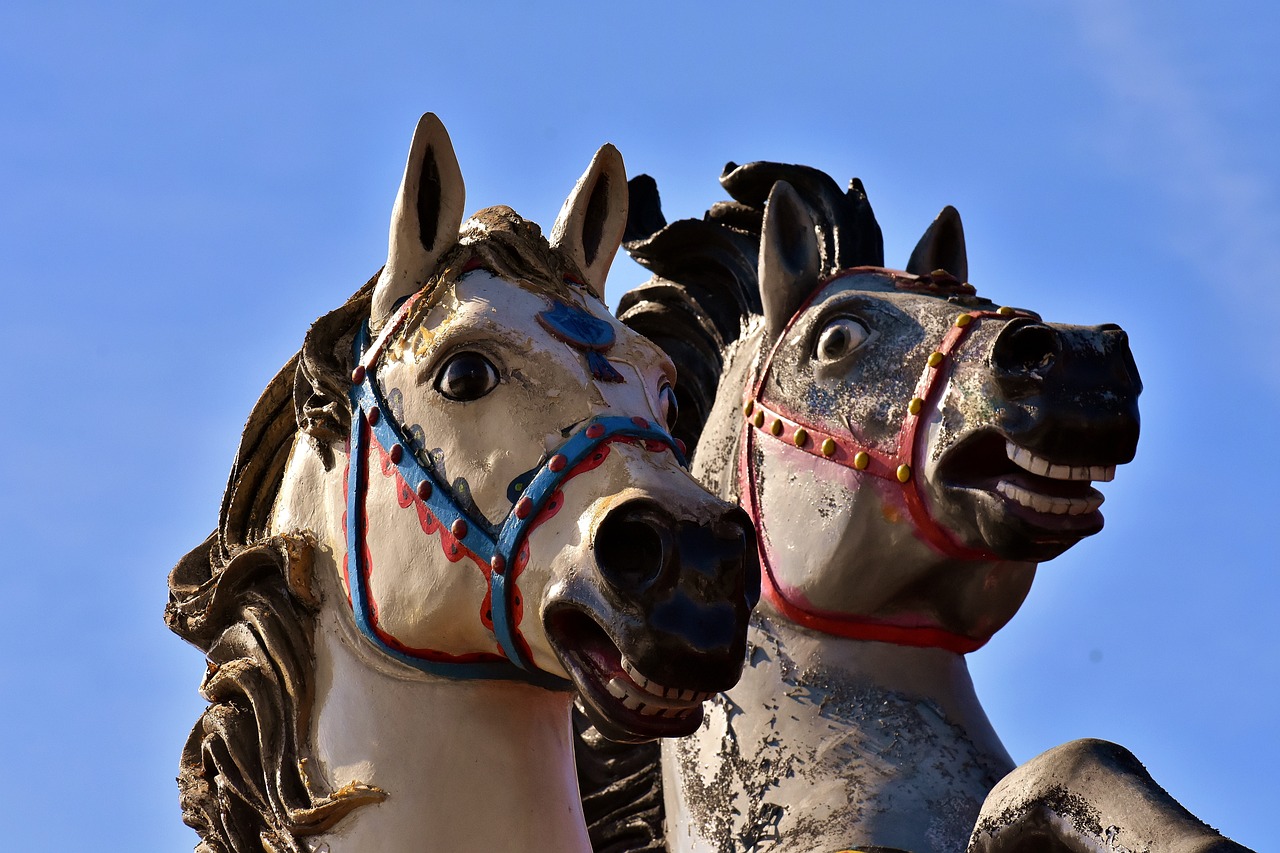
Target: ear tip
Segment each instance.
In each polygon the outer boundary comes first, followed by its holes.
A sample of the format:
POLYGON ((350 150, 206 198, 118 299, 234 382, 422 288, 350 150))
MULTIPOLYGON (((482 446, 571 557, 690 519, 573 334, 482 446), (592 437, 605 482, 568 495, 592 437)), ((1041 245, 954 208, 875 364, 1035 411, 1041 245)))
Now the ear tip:
POLYGON ((437 115, 431 112, 427 112, 422 115, 416 124, 413 136, 416 148, 424 144, 447 143, 452 146, 451 140, 447 130, 437 115))
POLYGON ((622 170, 625 174, 625 167, 622 155, 616 147, 611 143, 605 142, 598 150, 593 158, 593 165, 598 164, 602 167, 611 169, 622 170))
POLYGON ((946 219, 960 220, 960 215, 957 209, 953 205, 947 204, 938 215, 937 219, 941 220, 946 219))
POLYGON ((812 212, 797 190, 788 182, 784 180, 779 180, 771 187, 765 206, 765 220, 781 219, 812 224, 812 212), (775 211, 772 217, 769 211, 775 211))
POLYGON ((776 199, 784 199, 788 202, 794 202, 799 200, 798 194, 794 187, 788 182, 784 180, 779 180, 774 183, 770 190, 767 203, 771 203, 776 199))

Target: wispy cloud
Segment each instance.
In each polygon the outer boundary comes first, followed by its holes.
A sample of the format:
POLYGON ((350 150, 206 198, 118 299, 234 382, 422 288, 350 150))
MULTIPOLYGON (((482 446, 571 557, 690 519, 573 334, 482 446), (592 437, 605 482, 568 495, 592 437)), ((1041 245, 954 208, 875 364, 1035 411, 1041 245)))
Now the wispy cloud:
MULTIPOLYGON (((1077 0, 1065 6, 1075 18, 1090 68, 1114 101, 1109 144, 1121 170, 1126 171, 1169 204, 1172 251, 1184 256, 1206 286, 1239 303, 1258 322, 1269 322, 1280 310, 1280 289, 1272 283, 1280 267, 1280 202, 1277 198, 1277 175, 1271 163, 1250 162, 1245 147, 1234 139, 1214 92, 1193 82, 1183 63, 1194 43, 1179 46, 1173 31, 1161 32, 1160 5, 1147 6, 1147 13, 1128 0, 1077 0)), ((1259 116, 1275 109, 1259 86, 1257 92, 1259 116)))

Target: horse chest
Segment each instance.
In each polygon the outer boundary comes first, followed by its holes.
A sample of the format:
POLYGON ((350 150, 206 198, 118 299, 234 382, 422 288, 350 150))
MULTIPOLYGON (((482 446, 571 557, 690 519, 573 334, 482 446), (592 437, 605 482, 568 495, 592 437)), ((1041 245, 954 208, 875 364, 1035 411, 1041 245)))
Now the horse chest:
POLYGON ((756 629, 749 666, 740 685, 716 699, 697 735, 664 746, 664 778, 672 849, 694 851, 804 851, 862 846, 882 846, 922 853, 963 851, 986 793, 1008 769, 944 702, 926 692, 886 685, 868 673, 827 665, 804 642, 784 644, 777 635, 756 629))

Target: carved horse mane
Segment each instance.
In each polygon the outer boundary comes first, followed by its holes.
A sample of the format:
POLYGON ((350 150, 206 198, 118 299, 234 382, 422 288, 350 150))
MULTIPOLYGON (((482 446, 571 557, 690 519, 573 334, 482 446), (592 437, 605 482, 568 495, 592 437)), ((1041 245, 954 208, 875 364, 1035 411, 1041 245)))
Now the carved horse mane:
MULTIPOLYGON (((319 601, 310 584, 313 541, 308 535, 268 535, 268 523, 291 449, 300 432, 308 435, 331 466, 330 443, 341 443, 350 432, 351 414, 348 392, 353 337, 368 314, 378 272, 343 305, 314 322, 300 350, 271 380, 248 418, 222 501, 217 531, 181 559, 170 575, 165 620, 170 629, 205 652, 210 664, 199 689, 209 703, 183 748, 178 779, 183 820, 201 835, 200 853, 247 850, 304 852, 301 837, 327 830, 357 807, 386 798, 376 787, 355 783, 328 791, 308 769, 307 740, 314 696, 313 639, 319 601)), ((463 261, 472 259, 498 275, 568 289, 565 278, 582 276, 562 254, 553 251, 538 226, 503 206, 477 212, 463 227, 457 244, 442 257, 428 295, 415 304, 415 313, 428 310, 437 294, 466 271, 463 261)), ((403 329, 417 329, 411 317, 403 329)))

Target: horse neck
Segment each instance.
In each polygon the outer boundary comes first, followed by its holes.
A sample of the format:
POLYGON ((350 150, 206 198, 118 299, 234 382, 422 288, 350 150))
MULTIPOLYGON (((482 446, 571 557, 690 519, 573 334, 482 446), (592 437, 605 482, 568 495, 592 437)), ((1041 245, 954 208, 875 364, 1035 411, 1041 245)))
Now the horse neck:
POLYGON ((964 655, 936 648, 924 648, 840 637, 809 630, 793 623, 767 606, 762 607, 751 625, 750 670, 761 674, 752 684, 792 694, 784 697, 794 704, 822 704, 825 717, 834 718, 850 710, 849 724, 859 728, 880 723, 857 713, 866 709, 868 697, 892 697, 921 706, 925 706, 998 764, 1014 766, 978 700, 964 655), (805 688, 803 695, 793 691, 798 685, 805 688))
POLYGON ((312 729, 315 759, 329 786, 335 790, 355 780, 374 785, 388 793, 386 801, 351 813, 326 840, 332 851, 507 850, 549 849, 586 852, 590 849, 579 799, 570 733, 570 695, 512 681, 458 681, 397 672, 391 664, 373 666, 359 639, 339 624, 338 613, 322 616, 317 645, 317 704, 312 729))
POLYGON ((314 699, 310 728, 312 773, 334 792, 353 782, 375 786, 388 794, 384 802, 358 808, 312 842, 312 849, 332 851, 507 850, 551 849, 585 853, 590 850, 578 793, 571 739, 571 695, 512 681, 444 679, 420 673, 387 658, 358 633, 341 585, 340 567, 345 547, 341 526, 343 465, 326 470, 306 443, 296 445, 287 483, 276 506, 275 527, 311 530, 318 539, 314 580, 324 603, 316 621, 314 699))
POLYGON ((962 852, 986 794, 1014 765, 978 702, 963 656, 946 651, 840 638, 803 629, 762 605, 752 623, 747 669, 738 685, 715 700, 701 729, 692 737, 662 746, 668 832, 674 850, 712 850, 772 837, 782 839, 769 850, 843 849, 854 846, 882 846, 924 853, 962 852))

